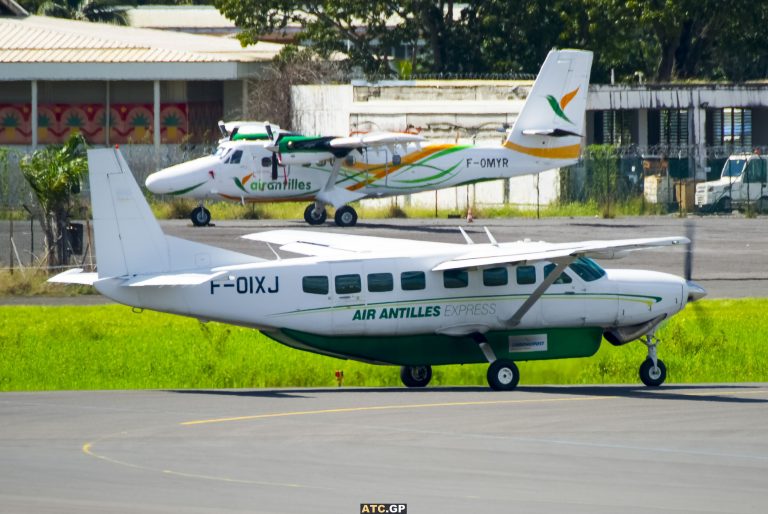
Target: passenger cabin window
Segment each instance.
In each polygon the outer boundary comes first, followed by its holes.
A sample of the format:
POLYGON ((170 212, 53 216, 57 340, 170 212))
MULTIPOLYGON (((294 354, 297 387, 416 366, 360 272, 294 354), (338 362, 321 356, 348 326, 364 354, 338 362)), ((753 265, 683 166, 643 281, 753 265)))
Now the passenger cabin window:
POLYGON ((393 290, 393 277, 391 273, 373 273, 367 275, 368 292, 387 292, 393 290))
POLYGON ((307 293, 314 294, 327 295, 329 291, 329 281, 327 276, 305 276, 302 280, 303 291, 307 293))
POLYGON ((445 288, 463 288, 468 286, 468 272, 464 270, 446 270, 443 274, 443 280, 445 288))
MULTIPOLYGON (((563 271, 557 279, 552 284, 567 284, 572 282, 572 278, 563 271)), ((547 264, 544 268, 544 274, 545 278, 555 269, 556 265, 554 264, 547 264)))
POLYGON ((591 259, 585 257, 581 257, 572 263, 569 268, 577 274, 580 278, 586 282, 594 281, 606 275, 605 270, 599 266, 596 262, 591 259))
POLYGON ((406 272, 402 272, 400 277, 402 290, 406 291, 415 290, 420 290, 425 289, 426 286, 425 273, 420 271, 408 271, 406 272))
POLYGON ((508 284, 508 272, 506 267, 499 267, 495 268, 483 269, 483 286, 502 286, 508 284))
POLYGON ((335 290, 337 294, 352 294, 361 292, 361 277, 357 274, 348 274, 346 275, 339 275, 335 277, 335 290))
POLYGON ((261 163, 262 167, 271 167, 272 163, 272 158, 268 157, 264 157, 261 159, 261 163))
POLYGON ((516 269, 516 280, 518 285, 528 285, 536 283, 536 268, 533 266, 518 266, 516 269))

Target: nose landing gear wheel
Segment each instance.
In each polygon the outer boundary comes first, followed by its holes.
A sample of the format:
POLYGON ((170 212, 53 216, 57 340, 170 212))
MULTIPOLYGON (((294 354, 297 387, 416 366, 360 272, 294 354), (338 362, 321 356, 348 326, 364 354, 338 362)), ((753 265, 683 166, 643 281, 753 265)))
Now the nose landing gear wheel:
POLYGON ((518 384, 520 376, 519 371, 515 363, 511 361, 501 360, 495 360, 489 367, 487 373, 487 380, 489 385, 493 390, 500 391, 513 390, 518 384))
POLYGON ((314 203, 307 206, 304 212, 304 218, 307 223, 311 225, 320 225, 326 222, 327 217, 327 213, 325 209, 321 210, 319 214, 316 212, 314 203))
POLYGON ((662 360, 657 359, 657 364, 655 367, 652 359, 648 358, 642 364, 639 369, 639 375, 641 380, 646 386, 653 387, 657 387, 664 383, 666 376, 666 367, 662 360))
POLYGON ((344 206, 336 210, 334 218, 336 225, 340 227, 346 227, 353 226, 357 223, 358 216, 356 212, 352 207, 348 206, 344 206))
POLYGON ((211 215, 210 211, 205 208, 200 205, 191 211, 190 218, 194 226, 208 226, 211 220, 211 215))
POLYGON ((422 366, 401 366, 400 376, 404 385, 410 388, 417 387, 423 387, 427 386, 431 379, 432 375, 432 371, 431 366, 427 365, 422 366))

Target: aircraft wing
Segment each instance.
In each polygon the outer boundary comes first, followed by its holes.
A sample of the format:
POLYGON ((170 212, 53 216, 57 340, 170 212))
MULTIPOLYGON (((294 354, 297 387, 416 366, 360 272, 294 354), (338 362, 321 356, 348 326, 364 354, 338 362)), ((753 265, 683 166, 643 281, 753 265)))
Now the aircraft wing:
POLYGON ((444 251, 449 248, 466 246, 456 244, 367 236, 321 232, 294 230, 276 230, 250 234, 241 236, 246 239, 280 245, 279 249, 304 255, 328 257, 350 257, 357 254, 408 252, 410 254, 420 251, 444 251))
POLYGON ((360 134, 352 136, 332 139, 329 143, 332 148, 359 148, 411 143, 421 142, 426 139, 420 135, 405 133, 379 132, 360 134))
POLYGON ((685 237, 664 237, 662 238, 651 238, 601 241, 590 241, 558 244, 526 242, 504 244, 500 245, 484 245, 464 254, 445 261, 434 267, 433 271, 476 268, 503 264, 549 260, 571 256, 578 257, 582 256, 603 259, 613 259, 623 257, 629 251, 647 248, 688 244, 690 240, 685 237))

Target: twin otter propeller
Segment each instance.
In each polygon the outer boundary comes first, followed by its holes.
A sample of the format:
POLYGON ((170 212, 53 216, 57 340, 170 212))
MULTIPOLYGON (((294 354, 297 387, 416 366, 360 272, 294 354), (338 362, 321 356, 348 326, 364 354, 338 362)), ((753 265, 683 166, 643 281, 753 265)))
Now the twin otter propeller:
POLYGON ((339 358, 400 366, 404 385, 421 388, 429 383, 433 365, 489 362, 487 377, 491 389, 511 390, 519 383, 519 373, 514 361, 588 357, 597 351, 603 338, 618 346, 640 338, 648 348, 648 356, 640 368, 640 380, 653 387, 664 383, 667 369, 657 355, 655 332, 659 324, 706 294, 696 283, 670 274, 637 270, 605 270, 592 259, 613 259, 635 249, 689 244, 686 236, 564 243, 526 242, 498 243, 486 229, 489 244, 475 244, 462 229, 466 245, 373 237, 313 231, 279 230, 245 235, 246 239, 268 243, 302 257, 267 260, 165 235, 153 216, 121 153, 116 149, 89 150, 88 159, 98 272, 71 270, 51 278, 51 282, 91 284, 107 297, 126 305, 255 328, 268 337, 293 348, 339 358))

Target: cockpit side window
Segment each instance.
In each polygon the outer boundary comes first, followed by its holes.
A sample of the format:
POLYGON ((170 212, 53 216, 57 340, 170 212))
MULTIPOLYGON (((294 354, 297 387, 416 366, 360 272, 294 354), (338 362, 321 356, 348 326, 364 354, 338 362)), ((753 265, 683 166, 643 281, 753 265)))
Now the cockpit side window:
POLYGON ((243 150, 237 150, 232 153, 232 154, 229 160, 230 165, 231 164, 239 164, 241 160, 243 154, 243 150))
POLYGON ((594 281, 606 275, 605 270, 599 266, 596 262, 591 259, 584 257, 580 257, 572 263, 569 267, 572 271, 576 273, 580 278, 586 282, 594 281))

